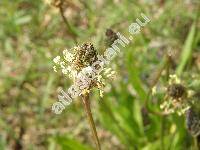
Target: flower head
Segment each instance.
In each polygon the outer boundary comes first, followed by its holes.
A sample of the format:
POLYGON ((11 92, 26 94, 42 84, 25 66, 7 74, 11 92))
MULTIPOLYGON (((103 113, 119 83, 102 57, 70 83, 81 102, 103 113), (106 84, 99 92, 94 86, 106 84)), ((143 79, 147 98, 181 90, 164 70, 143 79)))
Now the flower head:
POLYGON ((105 42, 106 46, 110 47, 115 41, 116 40, 119 38, 117 34, 111 29, 107 29, 105 34, 106 36, 105 42))
POLYGON ((55 71, 57 67, 60 67, 62 70, 63 74, 69 74, 69 77, 74 78, 75 78, 80 71, 85 68, 91 65, 97 60, 97 53, 92 44, 90 43, 86 43, 81 46, 78 46, 73 48, 69 50, 67 50, 67 49, 63 51, 63 56, 58 56, 53 59, 54 63, 58 66, 54 66, 54 69, 55 71))
POLYGON ((200 113, 192 108, 190 108, 186 113, 186 123, 188 131, 195 137, 199 136, 200 134, 200 113))
POLYGON ((83 45, 75 47, 70 50, 64 50, 63 52, 63 56, 58 56, 53 59, 54 63, 56 64, 53 68, 57 73, 57 68, 59 67, 64 75, 69 75, 70 78, 73 79, 74 85, 79 87, 81 91, 80 95, 90 91, 93 87, 97 87, 100 91, 100 92, 102 96, 102 89, 104 86, 104 80, 103 76, 109 77, 113 75, 115 73, 114 72, 105 68, 104 64, 100 61, 98 61, 98 54, 96 50, 93 45, 94 44, 88 43, 83 44, 83 45), (100 67, 101 71, 97 71, 100 67))
POLYGON ((189 103, 188 102, 187 91, 183 84, 181 82, 179 78, 175 75, 170 75, 169 85, 168 85, 167 89, 167 93, 165 97, 165 101, 160 105, 160 108, 164 110, 165 113, 173 113, 175 112, 179 114, 177 115, 181 115, 185 113, 190 107, 189 103))

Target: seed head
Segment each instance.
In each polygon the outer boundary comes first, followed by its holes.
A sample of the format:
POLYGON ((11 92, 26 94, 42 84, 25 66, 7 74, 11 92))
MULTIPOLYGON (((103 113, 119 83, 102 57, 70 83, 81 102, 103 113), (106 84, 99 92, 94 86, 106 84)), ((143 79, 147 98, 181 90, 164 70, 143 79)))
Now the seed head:
POLYGON ((199 136, 200 134, 200 113, 196 111, 192 108, 190 108, 186 113, 186 123, 188 131, 195 137, 199 136))
POLYGON ((97 52, 94 48, 94 46, 90 43, 86 43, 81 46, 78 46, 73 48, 69 50, 67 50, 67 49, 63 51, 63 56, 58 56, 53 59, 54 63, 58 66, 54 66, 54 71, 57 71, 57 67, 59 67, 62 69, 62 73, 65 74, 69 74, 70 78, 74 79, 75 78, 76 78, 78 73, 83 69, 92 65, 97 59, 97 52))
POLYGON ((187 90, 181 82, 179 78, 175 75, 170 75, 169 85, 168 85, 166 93, 165 100, 160 106, 161 109, 165 109, 163 110, 167 113, 173 113, 175 112, 179 114, 177 115, 181 115, 185 113, 190 107, 189 102, 188 104, 187 90))
POLYGON ((81 94, 83 94, 90 91, 93 87, 97 87, 100 91, 101 96, 103 92, 102 88, 103 88, 105 84, 104 81, 104 76, 108 78, 110 78, 113 74, 114 76, 114 72, 109 69, 105 68, 105 66, 102 67, 102 72, 98 72, 94 71, 98 68, 92 68, 94 62, 95 64, 98 60, 98 54, 96 50, 92 44, 88 42, 80 46, 75 47, 69 50, 64 50, 63 52, 63 56, 58 56, 53 59, 53 60, 56 65, 52 67, 56 73, 57 71, 57 67, 61 68, 63 74, 65 75, 69 75, 69 77, 73 80, 74 84, 75 85, 79 87, 82 91, 81 94))
POLYGON ((107 29, 105 34, 106 36, 106 42, 105 40, 106 46, 110 47, 114 42, 114 41, 118 39, 118 37, 116 33, 111 29, 107 29))
POLYGON ((186 94, 186 89, 182 84, 178 84, 174 83, 176 84, 172 84, 168 86, 167 91, 168 95, 174 99, 178 99, 184 97, 186 94))
POLYGON ((92 65, 97 59, 97 52, 94 47, 93 44, 89 43, 86 43, 82 45, 83 46, 77 47, 75 48, 74 59, 72 60, 72 64, 73 62, 75 69, 76 67, 77 71, 79 71, 84 68, 92 65))

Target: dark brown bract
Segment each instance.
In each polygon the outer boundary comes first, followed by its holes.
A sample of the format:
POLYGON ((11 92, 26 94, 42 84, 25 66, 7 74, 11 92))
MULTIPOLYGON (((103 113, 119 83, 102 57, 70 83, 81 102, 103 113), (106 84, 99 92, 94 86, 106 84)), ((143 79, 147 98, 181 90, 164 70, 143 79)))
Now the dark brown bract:
POLYGON ((105 35, 106 35, 106 39, 105 43, 106 41, 106 46, 108 46, 108 47, 112 45, 115 41, 116 40, 118 39, 118 35, 111 29, 107 29, 105 35))
POLYGON ((183 85, 179 84, 171 84, 173 85, 169 85, 167 89, 168 95, 174 99, 178 99, 184 97, 186 94, 186 89, 183 85))
POLYGON ((188 131, 192 134, 190 135, 192 135, 196 137, 196 136, 200 136, 200 119, 199 112, 194 111, 191 107, 186 113, 186 123, 188 131))
POLYGON ((75 66, 78 71, 79 71, 84 68, 90 66, 96 61, 97 61, 98 57, 97 59, 97 52, 94 47, 93 44, 92 44, 88 42, 89 43, 85 43, 81 46, 76 48, 75 51, 75 57, 74 62, 73 60, 75 66))

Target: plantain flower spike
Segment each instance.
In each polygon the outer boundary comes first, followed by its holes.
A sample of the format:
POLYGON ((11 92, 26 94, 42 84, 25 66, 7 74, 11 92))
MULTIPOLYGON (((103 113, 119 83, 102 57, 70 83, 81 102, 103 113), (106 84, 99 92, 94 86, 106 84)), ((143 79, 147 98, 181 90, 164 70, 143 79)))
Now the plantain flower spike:
POLYGON ((165 97, 165 101, 160 105, 160 108, 164 110, 164 112, 168 114, 173 113, 178 113, 176 114, 181 115, 185 113, 190 107, 189 103, 188 102, 188 94, 186 89, 181 82, 181 80, 175 75, 170 75, 169 85, 168 85, 167 89, 167 93, 165 97))
MULTIPOLYGON (((103 90, 104 84, 105 86, 104 79, 104 72, 108 70, 109 69, 104 66, 105 65, 99 64, 94 67, 94 65, 98 60, 98 54, 92 43, 87 42, 80 46, 77 46, 69 50, 64 50, 62 56, 58 56, 53 59, 55 66, 53 66, 53 69, 56 73, 59 67, 60 68, 63 74, 69 76, 70 79, 72 79, 74 84, 80 87, 81 91, 80 95, 87 93, 89 93, 92 88, 95 87, 99 89, 100 91, 100 96, 102 96, 103 90), (98 67, 102 67, 102 71, 101 72, 97 72, 98 67)), ((109 76, 107 72, 107 77, 109 77, 114 74, 112 70, 109 76)))

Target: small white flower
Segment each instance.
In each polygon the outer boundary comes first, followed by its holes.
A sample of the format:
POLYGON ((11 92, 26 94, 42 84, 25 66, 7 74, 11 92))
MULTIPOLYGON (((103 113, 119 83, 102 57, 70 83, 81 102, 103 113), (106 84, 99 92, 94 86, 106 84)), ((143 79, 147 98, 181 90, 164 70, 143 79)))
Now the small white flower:
POLYGON ((54 63, 59 64, 60 60, 60 56, 58 56, 53 59, 54 63))
POLYGON ((105 86, 104 77, 108 77, 110 78, 115 72, 110 69, 104 68, 103 62, 99 61, 98 60, 98 54, 96 50, 91 43, 84 43, 83 45, 75 47, 69 50, 65 49, 62 56, 58 56, 53 59, 54 63, 56 63, 56 64, 53 70, 57 72, 56 67, 59 67, 64 75, 68 74, 69 77, 73 80, 74 84, 81 88, 82 92, 81 91, 81 95, 85 93, 89 93, 90 90, 95 87, 99 89, 100 90, 100 94, 102 97, 103 92, 102 88, 105 86), (100 62, 102 63, 98 64, 101 68, 100 69, 94 68, 93 64, 97 63, 100 62), (102 72, 106 71, 105 74, 102 72))
POLYGON ((104 74, 107 78, 114 77, 116 73, 114 70, 113 72, 111 68, 107 68, 109 69, 105 69, 104 74))
POLYGON ((105 74, 109 73, 112 69, 110 68, 106 69, 105 70, 105 74))
POLYGON ((89 78, 94 78, 96 74, 95 73, 93 70, 94 69, 90 66, 83 68, 81 72, 86 76, 89 78))
POLYGON ((100 89, 100 97, 104 97, 103 96, 104 91, 100 89))
POLYGON ((176 74, 168 76, 170 77, 169 84, 174 84, 172 83, 180 84, 181 82, 179 78, 178 78, 176 74))
POLYGON ((57 72, 57 70, 56 66, 53 66, 54 71, 57 72))
POLYGON ((62 71, 63 74, 68 74, 68 72, 67 68, 63 68, 62 71))
POLYGON ((60 67, 63 69, 65 69, 66 64, 64 63, 66 62, 62 61, 60 63, 60 67))
POLYGON ((73 53, 72 55, 69 51, 68 53, 68 50, 64 50, 63 53, 64 59, 68 62, 72 62, 74 58, 73 53))
POLYGON ((157 92, 157 87, 155 85, 152 89, 152 95, 155 95, 157 92))

